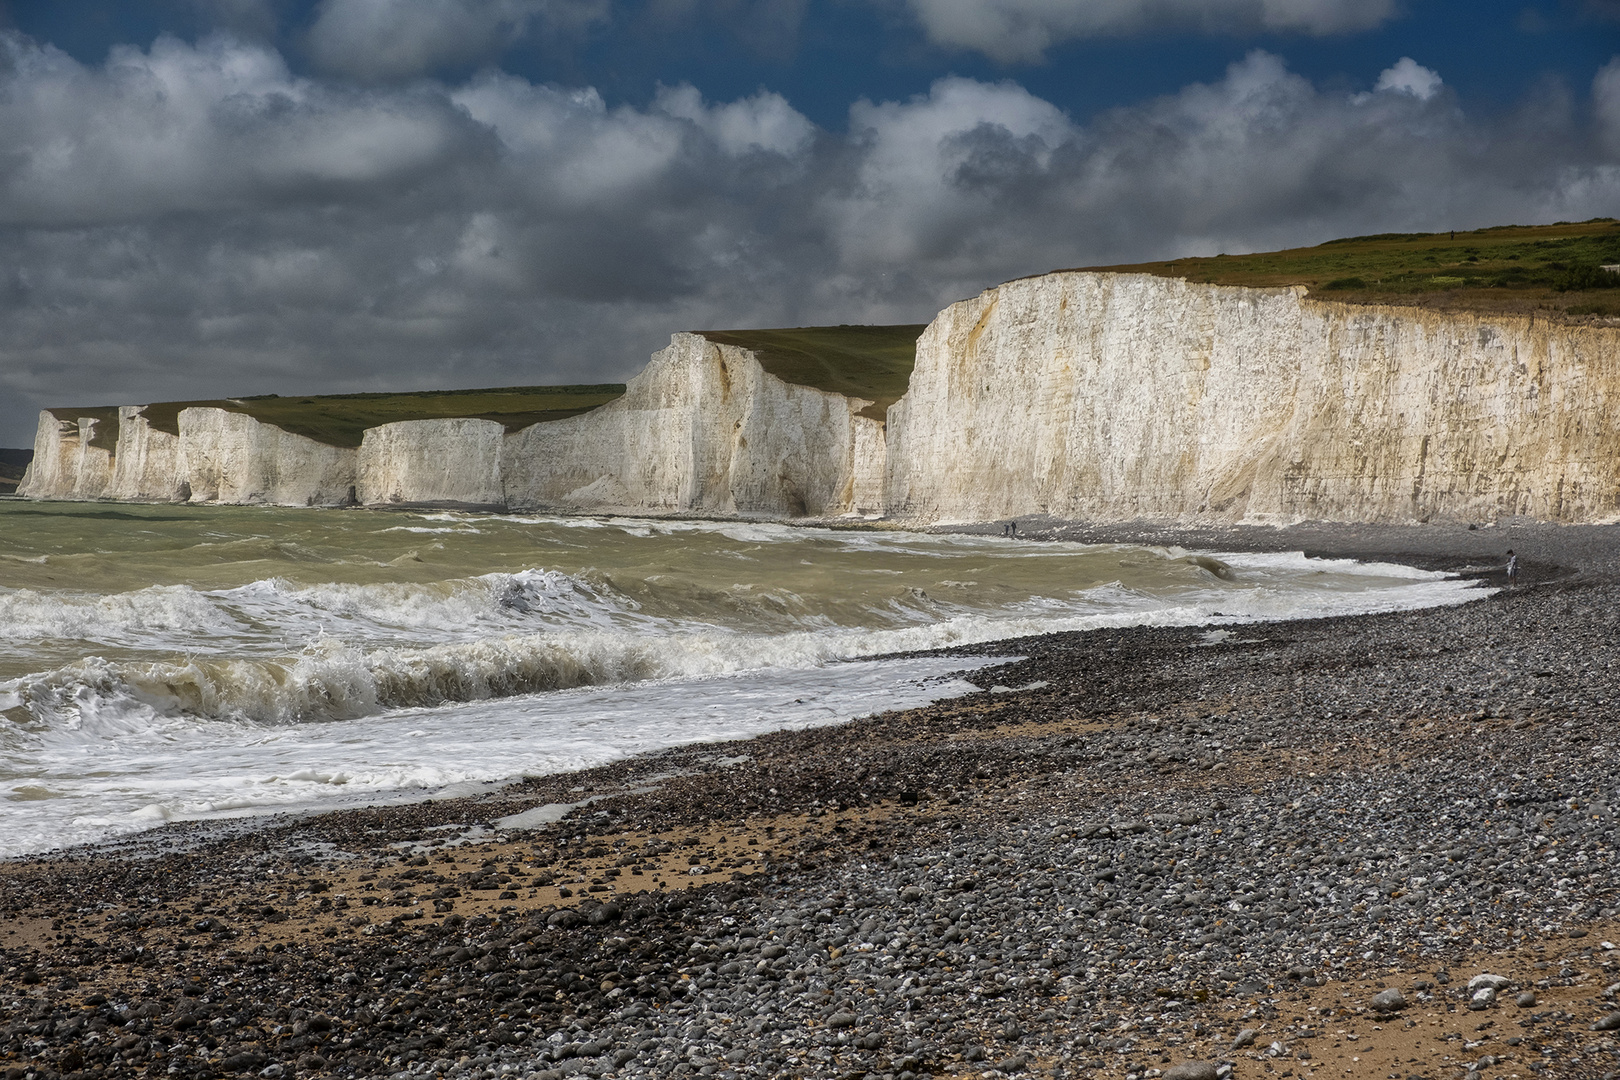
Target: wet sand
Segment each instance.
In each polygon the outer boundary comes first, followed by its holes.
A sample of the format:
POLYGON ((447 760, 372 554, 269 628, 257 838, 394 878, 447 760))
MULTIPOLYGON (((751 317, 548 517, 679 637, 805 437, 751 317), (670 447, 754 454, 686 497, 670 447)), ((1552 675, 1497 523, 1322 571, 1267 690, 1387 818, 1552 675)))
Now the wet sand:
POLYGON ((485 796, 311 815, 171 826, 127 841, 0 864, 0 1074, 21 1076, 851 1076, 1000 1075, 1150 1077, 1191 1060, 1236 1077, 1606 1076, 1620 1069, 1619 1029, 1593 1030, 1620 1008, 1615 809, 1620 809, 1617 530, 1545 527, 1168 531, 1090 530, 1045 523, 1077 538, 1395 558, 1500 580, 1499 547, 1524 557, 1524 584, 1457 609, 1207 629, 1145 628, 1056 635, 971 649, 1018 659, 968 675, 984 692, 915 711, 880 714, 842 726, 669 751, 580 773, 524 780, 485 796), (1490 1001, 1476 1002, 1467 984, 1483 972, 1506 980, 1490 1001), (1405 1007, 1380 1013, 1373 996, 1398 988, 1405 1007))

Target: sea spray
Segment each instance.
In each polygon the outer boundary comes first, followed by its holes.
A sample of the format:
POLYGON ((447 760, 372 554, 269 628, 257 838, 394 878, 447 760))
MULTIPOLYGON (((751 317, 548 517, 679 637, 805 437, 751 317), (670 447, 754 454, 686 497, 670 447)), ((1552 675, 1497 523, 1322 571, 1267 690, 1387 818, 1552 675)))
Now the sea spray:
POLYGON ((179 507, 29 507, 26 515, 0 503, 0 611, 9 628, 0 644, 0 830, 28 850, 182 817, 329 802, 578 766, 649 748, 839 720, 972 689, 943 677, 975 662, 960 656, 874 663, 866 658, 1103 626, 1195 624, 1388 610, 1462 601, 1481 593, 1468 582, 1405 568, 1281 555, 1234 555, 1160 548, 729 523, 179 507))

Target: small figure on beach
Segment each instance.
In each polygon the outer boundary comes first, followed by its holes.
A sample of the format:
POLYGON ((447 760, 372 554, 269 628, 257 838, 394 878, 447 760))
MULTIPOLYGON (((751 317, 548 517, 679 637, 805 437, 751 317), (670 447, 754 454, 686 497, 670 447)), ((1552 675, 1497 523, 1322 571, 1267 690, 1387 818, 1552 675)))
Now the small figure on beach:
POLYGON ((1512 549, 1507 550, 1507 554, 1506 576, 1510 586, 1517 583, 1519 571, 1518 558, 1512 549))
POLYGON ((1014 519, 1003 526, 1003 536, 1017 538, 1017 523, 1014 519))

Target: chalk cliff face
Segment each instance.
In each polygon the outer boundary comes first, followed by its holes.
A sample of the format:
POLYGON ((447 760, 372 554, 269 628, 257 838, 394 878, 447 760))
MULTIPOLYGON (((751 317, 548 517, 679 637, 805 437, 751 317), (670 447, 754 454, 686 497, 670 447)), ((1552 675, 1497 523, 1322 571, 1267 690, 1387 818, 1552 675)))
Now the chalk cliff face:
POLYGON ((783 382, 763 370, 748 350, 712 343, 698 335, 680 333, 629 383, 624 396, 592 412, 557 422, 535 425, 507 437, 500 462, 510 507, 585 512, 680 513, 782 517, 826 516, 879 511, 883 465, 882 424, 854 415, 871 402, 783 382))
POLYGON ((1610 521, 1620 517, 1620 330, 1545 323, 1518 316, 1482 316, 1317 302, 1298 289, 1253 289, 1195 284, 1150 276, 1075 272, 1011 282, 949 307, 923 333, 908 393, 889 412, 886 512, 911 521, 982 520, 1039 513, 1095 521, 1158 519, 1403 521, 1522 514, 1555 521, 1610 521))
POLYGON ((152 428, 144 416, 142 406, 121 406, 119 412, 119 433, 111 480, 102 497, 121 501, 142 502, 181 502, 191 497, 189 472, 178 436, 152 428))
POLYGON ((180 451, 186 467, 191 502, 325 506, 350 504, 355 500, 356 450, 326 445, 257 421, 246 415, 218 409, 193 407, 181 410, 178 419, 180 451))
POLYGON ((263 503, 281 505, 341 505, 354 500, 356 451, 325 445, 258 422, 245 415, 212 408, 186 408, 178 416, 179 436, 155 429, 146 421, 142 405, 119 407, 119 426, 115 452, 90 445, 100 420, 88 417, 59 422, 49 410, 41 413, 35 444, 35 459, 17 494, 44 499, 103 499, 137 502, 263 503))
POLYGON ((442 505, 505 508, 506 500, 502 485, 501 462, 504 425, 482 419, 443 419, 397 422, 366 430, 358 455, 357 499, 365 505, 442 505))
POLYGON ((78 499, 95 499, 103 496, 113 475, 113 455, 111 451, 92 445, 98 426, 104 422, 92 416, 63 421, 47 410, 40 413, 35 442, 35 455, 16 491, 19 496, 42 498, 78 499))
POLYGON ((1620 521, 1620 329, 1315 301, 1298 289, 1244 289, 1139 275, 1070 272, 1011 282, 945 309, 921 337, 909 390, 881 424, 856 414, 870 402, 781 382, 746 350, 679 333, 629 385, 624 396, 592 412, 508 434, 487 420, 413 420, 367 430, 360 451, 330 447, 216 408, 181 410, 178 438, 152 429, 136 407, 121 411, 116 455, 92 445, 99 420, 42 414, 33 463, 18 493, 38 497, 315 505, 463 505, 592 513, 733 515, 790 518, 882 513, 913 524, 1039 515, 1096 521, 1482 520, 1512 514, 1566 522, 1620 521))
POLYGON ((506 435, 502 424, 476 419, 404 421, 368 429, 358 450, 329 447, 239 414, 213 408, 187 408, 178 413, 178 437, 151 428, 136 406, 122 408, 117 458, 103 451, 84 452, 94 421, 62 425, 46 412, 36 442, 37 462, 24 494, 45 498, 110 498, 132 501, 300 505, 441 505, 652 514, 684 513, 789 518, 882 512, 885 451, 883 424, 855 414, 871 402, 786 383, 765 372, 750 352, 681 333, 630 383, 625 396, 593 412, 506 435))

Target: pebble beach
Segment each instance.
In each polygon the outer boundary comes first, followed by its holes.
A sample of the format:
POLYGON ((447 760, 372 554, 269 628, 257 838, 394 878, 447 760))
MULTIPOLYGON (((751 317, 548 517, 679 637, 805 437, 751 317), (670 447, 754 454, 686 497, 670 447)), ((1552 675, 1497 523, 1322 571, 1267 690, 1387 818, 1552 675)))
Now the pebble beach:
MULTIPOLYGON (((980 693, 830 727, 666 751, 583 772, 527 779, 479 796, 315 814, 174 825, 122 841, 0 863, 0 1075, 21 1080, 87 1077, 745 1077, 1425 1078, 1620 1077, 1620 828, 1620 588, 1614 571, 1615 529, 1528 526, 1490 530, 1334 528, 1136 536, 1232 550, 1279 548, 1388 559, 1480 577, 1499 591, 1462 606, 1378 615, 1204 627, 1097 630, 973 646, 1007 662, 967 673, 980 693), (1498 556, 1509 545, 1523 552, 1525 580, 1508 590, 1498 556)), ((1024 529, 1081 540, 1124 537, 1037 522, 1024 529)))

